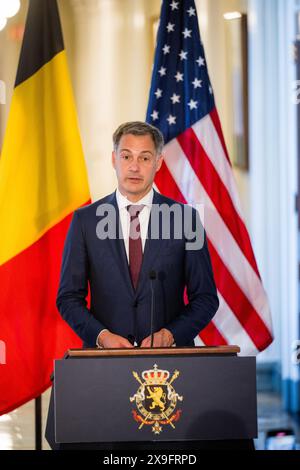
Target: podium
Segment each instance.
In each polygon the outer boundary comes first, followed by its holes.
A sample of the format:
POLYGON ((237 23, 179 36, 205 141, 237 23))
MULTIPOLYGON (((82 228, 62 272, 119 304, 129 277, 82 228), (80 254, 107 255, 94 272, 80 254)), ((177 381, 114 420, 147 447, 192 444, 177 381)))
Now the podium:
POLYGON ((257 436, 256 367, 255 357, 238 357, 238 346, 222 346, 216 347, 129 349, 103 349, 69 350, 63 359, 55 361, 54 374, 54 385, 52 390, 46 432, 46 438, 53 449, 71 449, 92 448, 101 449, 144 448, 149 449, 153 445, 164 449, 173 448, 172 443, 180 444, 180 449, 186 443, 192 444, 226 442, 248 442, 257 436))

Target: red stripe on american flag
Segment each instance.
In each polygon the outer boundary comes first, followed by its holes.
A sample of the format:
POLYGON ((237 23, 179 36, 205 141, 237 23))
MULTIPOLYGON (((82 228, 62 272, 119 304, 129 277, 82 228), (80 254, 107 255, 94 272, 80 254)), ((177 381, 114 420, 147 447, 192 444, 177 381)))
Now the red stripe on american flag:
POLYGON ((218 135, 224 151, 226 157, 230 165, 231 166, 232 166, 231 163, 227 149, 224 137, 222 130, 222 128, 218 112, 216 108, 215 108, 209 113, 213 123, 218 135))
POLYGON ((192 128, 190 128, 178 136, 177 139, 185 155, 188 159, 199 180, 215 206, 246 258, 256 273, 259 278, 260 276, 251 245, 250 239, 246 228, 235 208, 229 193, 226 187, 217 172, 215 168, 205 151, 192 128))
POLYGON ((211 321, 199 334, 199 335, 201 339, 206 345, 217 346, 222 345, 226 345, 228 344, 227 340, 223 337, 219 330, 216 328, 215 324, 211 321))
POLYGON ((230 308, 237 318, 254 343, 258 350, 262 351, 264 349, 272 342, 273 338, 269 330, 262 319, 238 285, 228 270, 218 254, 212 243, 208 240, 209 249, 214 269, 214 275, 218 289, 230 308))
POLYGON ((174 179, 170 173, 167 166, 163 160, 162 166, 159 171, 156 175, 155 179, 155 183, 160 192, 164 195, 179 202, 185 202, 184 198, 181 192, 174 179))

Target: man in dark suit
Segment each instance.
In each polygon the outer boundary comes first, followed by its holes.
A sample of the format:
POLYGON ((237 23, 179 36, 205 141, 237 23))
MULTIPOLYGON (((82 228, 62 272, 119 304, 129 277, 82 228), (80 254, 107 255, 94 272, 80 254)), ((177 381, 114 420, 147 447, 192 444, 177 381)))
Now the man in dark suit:
POLYGON ((218 308, 218 301, 205 234, 197 210, 176 202, 156 192, 152 187, 155 175, 162 163, 163 137, 159 130, 141 121, 122 124, 113 135, 114 148, 112 159, 118 181, 118 189, 112 194, 88 206, 75 211, 65 244, 57 306, 62 316, 83 340, 86 347, 122 348, 149 347, 151 342, 150 332, 151 288, 154 287, 155 296, 153 322, 153 347, 189 346, 194 344, 193 339, 211 320, 218 308), (91 303, 88 309, 86 300, 89 285, 91 296, 91 303), (200 231, 203 237, 201 246, 194 247, 193 243, 199 241, 200 231), (170 218, 166 237, 163 225, 167 223, 166 213, 170 218), (189 304, 184 304, 184 291, 186 287, 189 304))

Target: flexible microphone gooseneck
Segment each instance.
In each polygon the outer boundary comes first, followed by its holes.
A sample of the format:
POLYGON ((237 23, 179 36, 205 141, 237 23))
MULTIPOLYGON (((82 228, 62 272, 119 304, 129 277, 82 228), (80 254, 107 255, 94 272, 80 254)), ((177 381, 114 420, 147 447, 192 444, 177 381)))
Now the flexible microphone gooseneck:
POLYGON ((156 280, 157 276, 156 272, 153 270, 152 269, 149 273, 150 284, 151 288, 151 319, 150 326, 151 342, 151 346, 149 347, 153 348, 154 334, 153 329, 153 325, 155 306, 155 300, 154 281, 156 280))

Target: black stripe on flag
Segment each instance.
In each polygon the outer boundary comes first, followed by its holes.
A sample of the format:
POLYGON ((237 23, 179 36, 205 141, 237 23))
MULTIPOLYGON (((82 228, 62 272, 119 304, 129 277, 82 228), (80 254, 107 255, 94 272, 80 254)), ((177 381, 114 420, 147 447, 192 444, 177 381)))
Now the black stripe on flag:
POLYGON ((21 52, 17 74, 16 78, 15 87, 19 85, 35 73, 44 65, 48 62, 58 53, 64 49, 64 45, 59 15, 57 4, 56 0, 30 0, 21 52))

